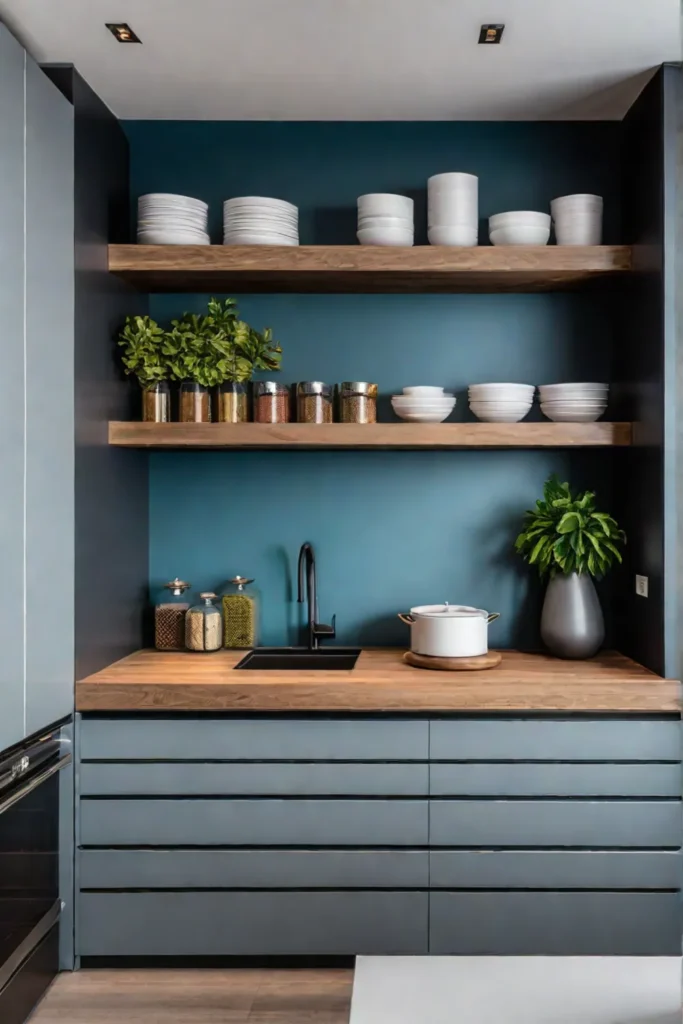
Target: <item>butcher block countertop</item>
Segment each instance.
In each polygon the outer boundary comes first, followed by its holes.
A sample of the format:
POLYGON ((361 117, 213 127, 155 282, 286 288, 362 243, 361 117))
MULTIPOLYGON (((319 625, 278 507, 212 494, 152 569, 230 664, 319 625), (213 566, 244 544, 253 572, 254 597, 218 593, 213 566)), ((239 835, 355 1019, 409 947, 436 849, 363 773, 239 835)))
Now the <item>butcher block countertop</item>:
POLYGON ((83 712, 223 711, 244 712, 492 712, 523 711, 663 713, 681 711, 679 683, 662 678, 616 652, 603 652, 589 661, 562 661, 546 655, 504 651, 501 666, 488 671, 456 672, 422 670, 403 664, 403 650, 391 648, 364 649, 352 671, 235 671, 234 666, 244 657, 244 651, 224 651, 208 654, 141 650, 76 683, 76 710, 83 712))

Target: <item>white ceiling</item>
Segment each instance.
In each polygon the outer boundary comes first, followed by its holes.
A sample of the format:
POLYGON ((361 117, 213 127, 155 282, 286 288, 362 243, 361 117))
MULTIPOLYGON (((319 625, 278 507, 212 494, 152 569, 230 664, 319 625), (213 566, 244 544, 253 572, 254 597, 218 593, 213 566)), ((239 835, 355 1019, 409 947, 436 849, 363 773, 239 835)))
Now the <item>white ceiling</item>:
POLYGON ((469 0, 0 0, 0 15, 39 61, 71 61, 116 114, 124 118, 325 120, 538 119, 564 117, 621 118, 656 64, 681 60, 680 0, 469 0), (127 21, 142 39, 143 46, 119 44, 104 27, 106 21, 127 21), (499 21, 507 24, 500 46, 477 46, 480 24, 499 21))

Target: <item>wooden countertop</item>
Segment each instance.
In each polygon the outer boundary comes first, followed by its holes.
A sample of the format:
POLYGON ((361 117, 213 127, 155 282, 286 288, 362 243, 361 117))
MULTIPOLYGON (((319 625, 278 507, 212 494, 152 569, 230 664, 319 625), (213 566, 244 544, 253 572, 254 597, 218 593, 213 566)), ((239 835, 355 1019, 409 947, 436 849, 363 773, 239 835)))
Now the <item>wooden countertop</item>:
POLYGON ((617 652, 604 652, 589 661, 562 661, 545 655, 505 651, 500 667, 483 672, 441 672, 412 668, 402 662, 402 649, 364 649, 353 671, 234 671, 234 667, 243 656, 243 651, 222 651, 210 654, 174 653, 141 650, 76 683, 76 711, 271 711, 398 712, 555 711, 659 713, 680 711, 680 689, 677 681, 663 679, 617 652))

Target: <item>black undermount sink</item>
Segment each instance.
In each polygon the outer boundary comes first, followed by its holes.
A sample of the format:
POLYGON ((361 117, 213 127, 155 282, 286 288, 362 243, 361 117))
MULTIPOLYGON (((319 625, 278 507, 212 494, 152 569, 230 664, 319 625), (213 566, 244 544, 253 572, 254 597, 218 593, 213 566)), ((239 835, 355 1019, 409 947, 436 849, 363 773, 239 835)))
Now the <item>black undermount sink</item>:
POLYGON ((263 647, 249 652, 234 668, 239 669, 264 670, 352 670, 362 649, 357 648, 329 647, 312 650, 302 647, 271 648, 263 647))

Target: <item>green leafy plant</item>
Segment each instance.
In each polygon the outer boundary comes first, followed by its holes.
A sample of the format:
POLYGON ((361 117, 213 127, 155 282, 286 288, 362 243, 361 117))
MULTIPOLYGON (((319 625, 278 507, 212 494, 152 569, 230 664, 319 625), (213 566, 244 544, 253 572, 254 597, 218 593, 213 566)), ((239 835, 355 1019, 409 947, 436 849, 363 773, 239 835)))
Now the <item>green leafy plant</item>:
POLYGON ((602 577, 622 558, 619 547, 626 542, 625 534, 610 515, 595 510, 595 493, 588 491, 573 496, 568 483, 561 483, 554 474, 545 484, 543 500, 536 501, 536 508, 525 513, 523 530, 516 539, 515 549, 529 564, 536 565, 541 576, 558 574, 587 573, 595 577, 602 577))
POLYGON ((148 388, 169 378, 170 370, 163 349, 165 332, 150 316, 128 316, 117 343, 123 348, 122 360, 126 374, 136 376, 142 388, 148 388))

